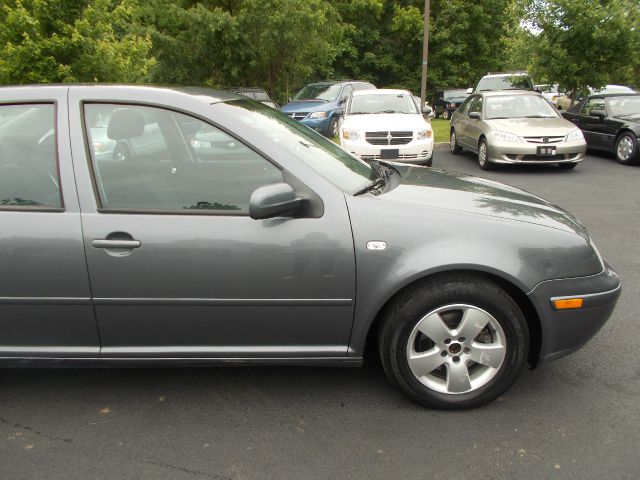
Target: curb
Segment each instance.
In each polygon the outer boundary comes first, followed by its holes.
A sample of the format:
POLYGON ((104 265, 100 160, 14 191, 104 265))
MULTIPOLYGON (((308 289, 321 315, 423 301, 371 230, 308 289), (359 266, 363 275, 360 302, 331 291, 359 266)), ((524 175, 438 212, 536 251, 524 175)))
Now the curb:
POLYGON ((438 143, 434 143, 433 150, 435 151, 439 151, 448 150, 449 148, 449 143, 447 142, 436 142, 438 143))

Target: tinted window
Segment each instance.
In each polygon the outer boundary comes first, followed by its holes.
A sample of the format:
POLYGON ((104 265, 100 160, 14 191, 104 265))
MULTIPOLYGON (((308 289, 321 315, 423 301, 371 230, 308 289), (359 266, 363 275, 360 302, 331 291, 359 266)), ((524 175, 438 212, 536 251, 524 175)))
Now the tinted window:
POLYGON ((50 103, 40 105, 0 105, 0 208, 4 206, 17 207, 62 207, 57 164, 55 129, 55 107, 50 103))
POLYGON ((153 107, 93 104, 85 105, 85 118, 97 188, 102 208, 113 209, 224 213, 244 215, 248 213, 249 199, 254 190, 264 185, 283 181, 282 171, 231 136, 200 120, 183 114, 153 107))
POLYGON ((319 83, 321 84, 311 84, 306 86, 299 92, 296 95, 293 99, 293 101, 315 100, 334 101, 337 99, 342 88, 342 84, 319 83))
POLYGON ((474 112, 481 113, 482 111, 483 100, 482 97, 478 96, 473 102, 470 109, 469 113, 474 112))
POLYGON ((590 115, 591 110, 605 110, 605 100, 602 98, 591 98, 586 100, 582 106, 579 113, 583 115, 590 115))
POLYGON ((468 97, 462 104, 459 108, 459 111, 461 114, 468 115, 471 104, 477 97, 475 96, 471 96, 473 97, 468 97))

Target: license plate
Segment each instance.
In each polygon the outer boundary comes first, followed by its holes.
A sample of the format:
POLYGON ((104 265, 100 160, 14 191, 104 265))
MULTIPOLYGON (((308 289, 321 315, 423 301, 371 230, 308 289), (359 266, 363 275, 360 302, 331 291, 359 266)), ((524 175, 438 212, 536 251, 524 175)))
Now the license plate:
POLYGON ((537 155, 540 156, 552 156, 556 154, 556 147, 554 146, 538 146, 537 149, 537 155))
POLYGON ((382 149, 380 154, 380 158, 383 159, 397 159, 399 156, 399 149, 382 149))

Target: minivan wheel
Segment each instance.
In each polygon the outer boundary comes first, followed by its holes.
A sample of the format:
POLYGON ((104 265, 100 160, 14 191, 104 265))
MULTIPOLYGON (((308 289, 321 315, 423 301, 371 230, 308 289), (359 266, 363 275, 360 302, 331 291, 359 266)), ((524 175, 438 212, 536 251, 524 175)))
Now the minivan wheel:
POLYGON ((488 148, 487 143, 485 139, 481 139, 478 146, 478 161, 479 165, 482 170, 493 170, 493 164, 489 161, 488 156, 488 148))
POLYGON ((463 409, 481 406, 495 399, 511 386, 524 367, 528 352, 529 339, 526 321, 520 309, 511 297, 497 285, 478 277, 459 275, 432 281, 412 288, 403 294, 385 310, 379 332, 379 346, 383 367, 390 381, 411 399, 427 407, 439 409, 463 409))
POLYGON ((625 132, 617 139, 615 147, 615 156, 617 161, 622 164, 629 165, 640 163, 640 154, 638 150, 638 144, 637 139, 633 133, 629 132, 625 132))
POLYGON ((457 138, 456 136, 455 129, 451 129, 450 136, 450 150, 452 154, 458 154, 462 152, 462 149, 457 142, 457 138))
POLYGON ((326 135, 330 138, 333 138, 337 136, 338 136, 339 130, 338 118, 334 117, 333 117, 330 122, 327 131, 328 135, 326 135))

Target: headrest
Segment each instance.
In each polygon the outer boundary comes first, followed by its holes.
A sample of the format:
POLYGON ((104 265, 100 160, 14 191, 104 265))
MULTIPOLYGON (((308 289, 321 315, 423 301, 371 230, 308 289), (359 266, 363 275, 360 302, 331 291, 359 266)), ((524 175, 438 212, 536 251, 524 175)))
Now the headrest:
POLYGON ((143 134, 145 125, 145 120, 143 115, 139 111, 128 108, 121 110, 117 110, 111 117, 108 125, 107 136, 111 139, 116 141, 134 138, 143 134))

